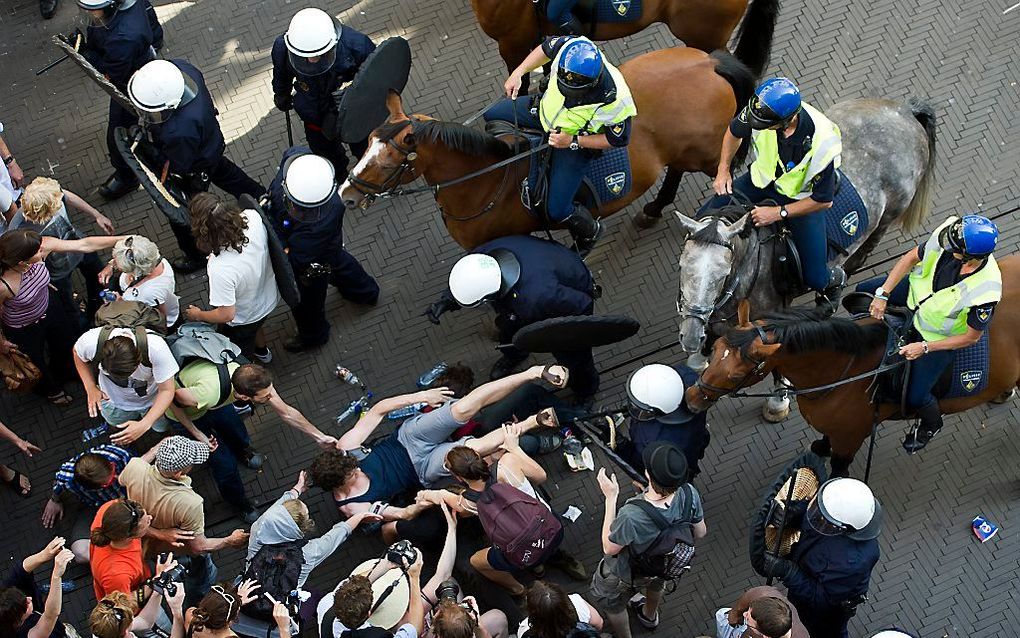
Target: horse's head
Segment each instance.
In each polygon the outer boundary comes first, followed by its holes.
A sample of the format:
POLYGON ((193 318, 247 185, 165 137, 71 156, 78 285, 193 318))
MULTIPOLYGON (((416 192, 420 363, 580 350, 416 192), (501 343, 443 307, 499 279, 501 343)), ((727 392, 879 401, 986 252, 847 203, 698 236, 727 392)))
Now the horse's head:
POLYGON ((400 95, 390 90, 386 103, 389 114, 387 120, 370 134, 367 149, 340 188, 341 199, 348 208, 358 207, 367 208, 378 195, 415 180, 419 175, 414 162, 418 159, 417 142, 413 128, 415 122, 428 119, 418 115, 407 116, 403 111, 400 95))
POLYGON ((710 362, 695 384, 686 390, 686 403, 694 411, 703 412, 719 399, 739 389, 759 382, 771 372, 770 358, 781 348, 781 344, 771 342, 761 325, 749 322, 749 302, 745 299, 738 304, 738 325, 715 342, 710 362))
POLYGON ((679 259, 680 280, 677 307, 680 317, 679 340, 684 352, 692 353, 700 350, 706 338, 706 328, 713 312, 727 302, 734 291, 736 281, 731 274, 735 267, 736 256, 744 247, 745 231, 750 228, 747 214, 729 224, 725 219, 715 216, 694 220, 677 211, 676 215, 688 235, 679 259))

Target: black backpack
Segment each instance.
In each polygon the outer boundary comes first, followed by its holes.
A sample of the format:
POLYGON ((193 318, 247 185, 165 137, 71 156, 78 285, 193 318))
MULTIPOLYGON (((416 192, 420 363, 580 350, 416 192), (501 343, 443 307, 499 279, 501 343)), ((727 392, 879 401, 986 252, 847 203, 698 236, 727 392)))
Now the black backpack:
POLYGON ((637 555, 631 553, 631 569, 634 577, 652 577, 668 580, 677 580, 689 568, 695 554, 695 544, 693 532, 693 525, 690 521, 693 511, 693 493, 690 485, 686 484, 681 488, 685 502, 680 518, 675 522, 669 522, 663 515, 660 509, 643 499, 633 501, 658 527, 659 533, 650 546, 643 552, 637 555))
POLYGON ((252 618, 269 622, 273 620, 273 603, 263 594, 268 593, 277 601, 286 601, 292 591, 297 589, 301 569, 304 563, 303 548, 307 541, 303 539, 275 544, 265 544, 257 552, 250 562, 241 580, 253 579, 261 585, 257 598, 241 607, 244 614, 252 618))

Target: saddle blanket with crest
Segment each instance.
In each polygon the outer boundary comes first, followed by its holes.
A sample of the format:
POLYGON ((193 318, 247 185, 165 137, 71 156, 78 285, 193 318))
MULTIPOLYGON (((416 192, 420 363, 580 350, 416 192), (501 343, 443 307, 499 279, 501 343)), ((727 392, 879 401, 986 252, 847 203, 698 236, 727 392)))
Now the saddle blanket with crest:
MULTIPOLYGON (((574 198, 592 211, 596 211, 608 204, 628 194, 632 186, 631 167, 626 147, 618 148, 614 147, 601 153, 588 163, 582 184, 574 198)), ((544 210, 549 165, 548 154, 552 151, 548 148, 545 152, 532 155, 528 177, 522 188, 522 200, 526 208, 535 213, 544 210)), ((544 138, 529 135, 528 138, 532 148, 539 146, 544 138)))
POLYGON ((985 390, 988 384, 989 364, 989 335, 987 329, 982 332, 980 340, 974 344, 956 352, 951 367, 951 374, 948 384, 941 382, 935 394, 940 399, 960 398, 973 396, 985 390))
POLYGON ((634 21, 640 18, 642 14, 642 0, 595 0, 593 10, 595 21, 597 23, 622 23, 634 21))
POLYGON ((868 213, 863 201, 855 187, 846 175, 839 171, 840 181, 831 207, 825 211, 826 233, 828 252, 828 259, 830 263, 840 254, 846 254, 848 247, 860 238, 868 227, 868 213))

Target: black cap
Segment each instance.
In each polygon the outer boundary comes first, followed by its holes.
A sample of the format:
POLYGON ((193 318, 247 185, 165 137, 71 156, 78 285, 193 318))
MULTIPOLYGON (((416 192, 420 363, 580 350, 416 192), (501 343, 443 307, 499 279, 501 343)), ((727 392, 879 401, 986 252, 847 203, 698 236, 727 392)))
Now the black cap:
POLYGON ((686 458, 682 450, 674 444, 666 441, 657 441, 650 444, 643 450, 642 457, 649 478, 662 488, 675 489, 687 482, 688 472, 688 466, 686 458))

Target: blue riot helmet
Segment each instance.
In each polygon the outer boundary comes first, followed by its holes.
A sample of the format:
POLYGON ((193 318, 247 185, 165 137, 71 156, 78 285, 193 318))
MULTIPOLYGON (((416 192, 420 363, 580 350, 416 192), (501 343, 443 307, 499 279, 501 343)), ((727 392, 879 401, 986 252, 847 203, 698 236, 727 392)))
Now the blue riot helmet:
POLYGON ((760 84, 745 110, 745 115, 748 122, 753 129, 760 130, 785 126, 800 112, 802 104, 799 89, 790 79, 783 77, 769 79, 760 84))

